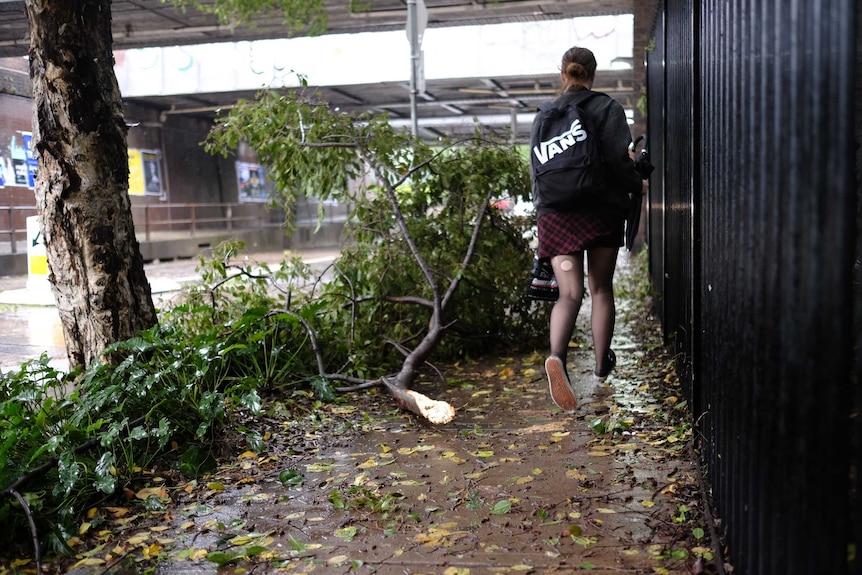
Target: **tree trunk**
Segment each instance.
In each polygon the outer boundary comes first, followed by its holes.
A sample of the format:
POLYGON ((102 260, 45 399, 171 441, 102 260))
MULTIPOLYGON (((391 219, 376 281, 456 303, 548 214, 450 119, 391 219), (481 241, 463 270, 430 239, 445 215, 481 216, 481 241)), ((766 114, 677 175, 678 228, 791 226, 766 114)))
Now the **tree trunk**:
POLYGON ((128 164, 126 132, 119 89, 113 67, 110 0, 25 0, 30 26, 30 72, 35 100, 33 149, 38 161, 35 192, 50 271, 49 276, 63 328, 71 367, 85 366, 98 358, 107 345, 126 339, 156 324, 157 318, 134 229, 128 192, 128 164))

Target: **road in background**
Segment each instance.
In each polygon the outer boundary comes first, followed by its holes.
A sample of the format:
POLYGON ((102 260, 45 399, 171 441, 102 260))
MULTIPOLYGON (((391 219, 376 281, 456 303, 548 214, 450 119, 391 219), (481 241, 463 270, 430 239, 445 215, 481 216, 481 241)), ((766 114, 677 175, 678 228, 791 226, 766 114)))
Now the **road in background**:
MULTIPOLYGON (((61 322, 50 289, 28 287, 28 276, 0 276, 0 370, 7 371, 30 359, 39 358, 44 352, 49 358, 52 366, 65 370, 68 366, 61 322)), ((181 289, 183 285, 194 282, 200 277, 196 269, 200 263, 197 257, 145 264, 145 270, 153 292, 153 299, 156 306, 181 289)), ((321 269, 334 260, 338 253, 338 247, 305 250, 300 253, 304 262, 321 269)), ((292 258, 297 252, 287 251, 246 254, 249 261, 263 263, 271 267, 279 264, 286 258, 292 258)))

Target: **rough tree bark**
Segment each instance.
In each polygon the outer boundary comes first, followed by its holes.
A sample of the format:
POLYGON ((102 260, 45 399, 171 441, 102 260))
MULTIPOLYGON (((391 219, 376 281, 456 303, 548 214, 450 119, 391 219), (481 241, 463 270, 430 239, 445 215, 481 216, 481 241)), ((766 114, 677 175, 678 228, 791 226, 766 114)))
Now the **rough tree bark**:
POLYGON ((30 72, 35 100, 33 149, 38 161, 35 190, 42 232, 45 241, 52 287, 63 328, 71 367, 85 366, 98 358, 107 345, 130 337, 156 324, 157 318, 138 243, 135 236, 128 190, 128 168, 126 130, 120 94, 113 67, 110 0, 26 0, 25 4, 30 23, 30 72))

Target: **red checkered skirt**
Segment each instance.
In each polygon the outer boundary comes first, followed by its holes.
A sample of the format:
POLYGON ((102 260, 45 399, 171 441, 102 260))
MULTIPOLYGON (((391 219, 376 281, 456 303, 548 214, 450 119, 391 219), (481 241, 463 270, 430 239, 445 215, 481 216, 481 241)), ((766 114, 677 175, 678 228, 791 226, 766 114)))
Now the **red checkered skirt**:
POLYGON ((612 214, 598 213, 559 213, 553 212, 542 215, 538 221, 538 258, 545 258, 587 250, 598 247, 619 247, 623 246, 624 230, 624 219, 612 214))

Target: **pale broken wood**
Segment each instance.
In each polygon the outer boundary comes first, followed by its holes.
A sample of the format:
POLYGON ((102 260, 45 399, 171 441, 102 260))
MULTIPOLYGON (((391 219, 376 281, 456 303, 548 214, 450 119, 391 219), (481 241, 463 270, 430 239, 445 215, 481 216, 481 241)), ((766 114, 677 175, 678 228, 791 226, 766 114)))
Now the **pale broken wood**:
POLYGON ((437 424, 443 424, 451 422, 454 418, 456 412, 453 406, 446 402, 432 399, 418 392, 395 385, 387 382, 386 385, 389 390, 396 399, 400 407, 423 417, 432 423, 437 424))

